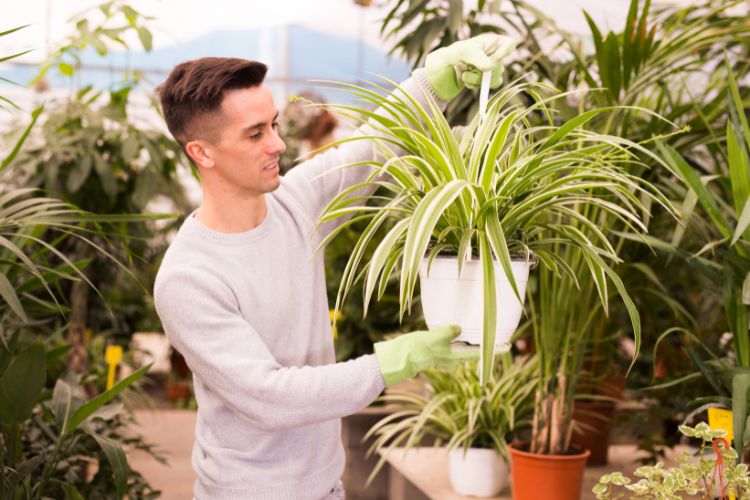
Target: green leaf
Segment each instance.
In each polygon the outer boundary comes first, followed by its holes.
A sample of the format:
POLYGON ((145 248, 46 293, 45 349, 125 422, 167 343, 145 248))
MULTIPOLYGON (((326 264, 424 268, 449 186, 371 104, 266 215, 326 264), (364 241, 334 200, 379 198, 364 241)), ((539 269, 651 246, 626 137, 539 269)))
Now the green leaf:
POLYGON ((65 495, 64 500, 85 500, 78 490, 75 486, 69 483, 61 483, 61 487, 65 495))
POLYGON ((6 36, 20 30, 30 26, 30 24, 27 24, 4 31, 0 32, 0 37, 6 36))
POLYGON ((606 68, 600 68, 600 71, 606 71, 608 75, 607 78, 608 86, 614 103, 618 101, 621 88, 621 82, 622 78, 621 71, 621 65, 619 49, 619 44, 617 36, 611 31, 605 40, 604 45, 606 68))
POLYGON ((150 52, 153 47, 152 43, 153 37, 151 31, 146 28, 140 25, 137 29, 138 36, 143 47, 146 52, 150 52))
POLYGON ((483 332, 480 363, 481 383, 484 385, 489 382, 494 362, 495 343, 497 319, 497 309, 496 286, 493 254, 487 238, 480 232, 478 236, 478 240, 480 249, 480 259, 482 267, 483 291, 483 332))
POLYGON ((30 132, 45 107, 40 106, 35 108, 31 115, 32 119, 20 137, 7 157, 5 157, 0 165, 0 172, 4 170, 15 158, 20 151, 23 144, 26 140, 30 132))
POLYGON ((424 257, 426 249, 435 226, 445 210, 450 206, 468 185, 465 181, 453 180, 442 186, 436 187, 426 194, 415 210, 408 230, 404 247, 404 257, 400 287, 402 300, 406 303, 405 298, 413 291, 420 261, 424 257))
POLYGON ((623 35, 623 88, 628 89, 634 66, 634 51, 637 50, 637 40, 635 36, 637 12, 639 0, 631 0, 623 35))
POLYGON ((597 109, 590 110, 572 118, 556 129, 554 133, 544 142, 540 148, 540 152, 551 148, 557 144, 571 132, 586 123, 599 114, 609 109, 610 108, 599 108, 597 109))
POLYGON ((727 72, 732 109, 736 112, 732 114, 733 118, 736 117, 740 129, 741 129, 746 147, 750 147, 750 126, 748 123, 747 115, 744 111, 745 106, 744 105, 737 85, 736 78, 733 72, 728 58, 725 58, 725 65, 727 72))
POLYGON ((92 432, 88 433, 94 438, 101 448, 105 455, 114 473, 114 482, 119 498, 125 494, 127 487, 127 483, 130 470, 127 461, 124 451, 114 440, 105 436, 92 432))
POLYGON ((91 171, 93 162, 91 156, 85 155, 72 167, 66 182, 66 189, 71 193, 76 193, 83 185, 88 178, 91 171))
POLYGON ((117 195, 117 182, 112 169, 102 157, 98 154, 94 154, 94 166, 99 178, 101 182, 102 188, 106 194, 110 199, 114 199, 117 195))
POLYGON ((735 210, 739 213, 743 210, 750 194, 750 166, 748 159, 747 151, 742 137, 734 127, 731 121, 728 121, 726 128, 727 148, 728 156, 728 164, 735 210))
POLYGON ((122 13, 126 16, 126 18, 131 25, 135 25, 138 17, 138 12, 128 5, 122 5, 121 9, 122 13))
POLYGON ((602 35, 596 24, 587 12, 584 9, 583 13, 591 31, 592 37, 594 42, 596 58, 601 80, 602 87, 608 87, 608 83, 605 80, 607 75, 605 70, 606 66, 606 62, 602 35))
POLYGON ((159 183, 160 180, 158 176, 151 167, 146 167, 137 174, 135 185, 135 188, 131 196, 132 201, 139 209, 143 210, 149 202, 158 191, 159 183))
POLYGON ((17 316, 25 323, 28 323, 28 318, 13 285, 8 279, 5 274, 0 274, 0 296, 17 316))
POLYGON ((46 376, 46 364, 43 343, 36 341, 20 353, 12 362, 0 379, 0 424, 11 425, 22 422, 29 417, 42 392, 46 376))
POLYGON ((31 50, 28 50, 17 53, 8 56, 0 57, 0 62, 2 62, 10 60, 21 56, 30 52, 31 52, 31 50))
POLYGON ((718 206, 712 195, 703 183, 698 175, 693 169, 672 146, 665 144, 658 140, 656 144, 658 148, 667 162, 680 176, 685 183, 695 192, 701 205, 722 235, 728 238, 731 236, 731 231, 718 206))
POLYGON ((96 36, 91 36, 88 41, 95 49, 100 56, 106 55, 108 51, 106 44, 96 36))
POLYGON ((750 197, 745 202, 745 204, 739 217, 737 223, 732 240, 731 241, 730 246, 734 246, 739 239, 741 238, 743 234, 747 229, 750 224, 750 197))
POLYGON ((737 452, 739 457, 743 456, 745 427, 748 414, 748 390, 750 390, 750 373, 735 373, 732 378, 732 408, 734 444, 734 448, 737 452))
POLYGON ((65 76, 71 76, 74 74, 75 70, 74 66, 68 63, 62 62, 61 61, 58 65, 58 69, 61 74, 65 76))
POLYGON ((99 409, 140 378, 147 372, 151 365, 151 363, 141 368, 116 384, 112 388, 90 400, 75 411, 68 421, 66 428, 66 433, 68 434, 75 430, 83 421, 94 413, 99 409))

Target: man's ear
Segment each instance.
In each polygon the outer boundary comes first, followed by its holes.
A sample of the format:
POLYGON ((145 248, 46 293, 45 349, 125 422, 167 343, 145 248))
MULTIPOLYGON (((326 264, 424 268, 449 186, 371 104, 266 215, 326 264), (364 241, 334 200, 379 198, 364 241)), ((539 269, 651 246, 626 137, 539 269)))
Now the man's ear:
POLYGON ((189 157, 199 166, 205 168, 213 168, 214 164, 214 159, 212 158, 210 145, 204 141, 198 140, 194 140, 189 142, 185 145, 185 149, 189 157))

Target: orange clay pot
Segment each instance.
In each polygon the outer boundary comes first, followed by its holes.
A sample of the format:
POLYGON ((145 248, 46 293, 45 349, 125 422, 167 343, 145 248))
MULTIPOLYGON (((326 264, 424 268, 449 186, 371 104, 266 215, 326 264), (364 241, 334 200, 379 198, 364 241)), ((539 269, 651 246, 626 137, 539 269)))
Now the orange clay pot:
POLYGON ((582 486, 585 464, 590 452, 588 450, 578 451, 568 455, 546 455, 530 453, 523 450, 528 449, 528 443, 517 443, 510 444, 512 483, 511 489, 513 500, 579 500, 582 486))

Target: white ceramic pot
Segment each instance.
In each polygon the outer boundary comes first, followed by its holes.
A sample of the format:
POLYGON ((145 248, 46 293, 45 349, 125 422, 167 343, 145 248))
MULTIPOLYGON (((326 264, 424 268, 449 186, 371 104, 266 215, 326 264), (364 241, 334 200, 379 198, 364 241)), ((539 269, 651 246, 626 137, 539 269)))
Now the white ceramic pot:
POLYGON ((461 495, 480 497, 490 497, 495 496, 503 490, 508 483, 509 466, 495 450, 479 448, 471 448, 465 452, 463 448, 452 450, 449 454, 449 479, 454 490, 461 495))
MULTIPOLYGON (((451 324, 458 324, 463 332, 456 340, 479 346, 482 341, 483 307, 483 289, 481 264, 479 260, 464 261, 459 278, 457 257, 436 257, 430 266, 428 275, 426 258, 422 260, 419 271, 421 287, 421 300, 426 323, 430 328, 451 324)), ((510 347, 510 339, 518 326, 523 310, 523 303, 516 297, 500 263, 495 261, 497 312, 497 323, 495 343, 497 352, 507 351, 510 347)), ((512 261, 512 269, 520 296, 525 300, 525 292, 529 274, 530 264, 524 261, 512 261)))

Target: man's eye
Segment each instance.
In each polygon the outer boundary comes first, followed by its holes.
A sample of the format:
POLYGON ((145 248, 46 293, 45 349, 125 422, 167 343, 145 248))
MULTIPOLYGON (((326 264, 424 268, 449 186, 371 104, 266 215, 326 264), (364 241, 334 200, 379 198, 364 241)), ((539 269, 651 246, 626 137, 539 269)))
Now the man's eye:
POLYGON ((249 136, 250 140, 256 141, 260 139, 262 137, 262 133, 260 132, 259 132, 249 136))
POLYGON ((272 127, 274 130, 278 130, 279 126, 279 123, 278 122, 274 122, 272 123, 272 127))

